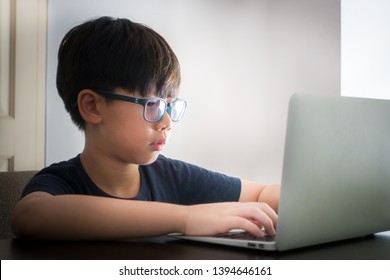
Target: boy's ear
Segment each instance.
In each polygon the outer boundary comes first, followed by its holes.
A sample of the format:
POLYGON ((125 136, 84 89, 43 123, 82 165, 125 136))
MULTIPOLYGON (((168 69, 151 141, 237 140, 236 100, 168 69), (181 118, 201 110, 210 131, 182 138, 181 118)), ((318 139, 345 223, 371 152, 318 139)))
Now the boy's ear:
POLYGON ((80 114, 85 121, 87 123, 94 124, 98 124, 101 120, 101 105, 103 101, 103 97, 100 95, 91 90, 87 89, 84 89, 79 93, 78 98, 78 107, 80 114))

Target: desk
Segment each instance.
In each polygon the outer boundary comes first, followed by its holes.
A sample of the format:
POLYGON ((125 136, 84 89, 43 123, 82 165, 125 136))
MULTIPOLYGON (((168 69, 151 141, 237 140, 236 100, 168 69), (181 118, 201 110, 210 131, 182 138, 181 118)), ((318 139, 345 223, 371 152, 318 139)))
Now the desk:
POLYGON ((283 252, 270 252, 208 244, 175 239, 167 236, 127 241, 101 241, 77 242, 29 241, 14 239, 6 239, 0 240, 0 256, 1 260, 19 259, 28 260, 33 259, 44 260, 48 259, 63 260, 96 260, 100 259, 107 260, 119 260, 128 259, 147 260, 151 259, 164 260, 239 260, 243 259, 247 260, 254 259, 262 260, 285 259, 307 260, 312 259, 330 260, 335 259, 390 259, 390 231, 370 236, 294 250, 283 252))

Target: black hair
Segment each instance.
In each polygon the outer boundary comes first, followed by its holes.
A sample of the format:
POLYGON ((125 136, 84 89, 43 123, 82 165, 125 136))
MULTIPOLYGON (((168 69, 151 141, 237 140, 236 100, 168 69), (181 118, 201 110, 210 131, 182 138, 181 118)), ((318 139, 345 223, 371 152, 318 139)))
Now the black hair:
POLYGON ((58 92, 64 102, 66 110, 70 113, 73 122, 81 129, 85 129, 85 123, 78 110, 77 99, 79 92, 84 89, 94 89, 113 90, 117 88, 122 88, 131 92, 137 93, 144 97, 155 95, 162 98, 173 97, 177 95, 180 82, 180 68, 179 63, 174 53, 164 38, 147 26, 122 18, 102 17, 90 20, 73 28, 66 34, 61 43, 58 54, 57 83, 58 92))

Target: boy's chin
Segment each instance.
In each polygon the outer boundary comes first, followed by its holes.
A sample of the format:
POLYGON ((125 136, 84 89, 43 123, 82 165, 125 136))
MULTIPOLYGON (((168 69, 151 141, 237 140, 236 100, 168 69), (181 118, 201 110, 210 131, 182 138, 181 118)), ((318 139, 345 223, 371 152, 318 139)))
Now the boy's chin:
POLYGON ((139 164, 140 165, 149 165, 155 162, 157 159, 160 153, 157 153, 155 154, 149 158, 144 160, 144 161, 139 164))

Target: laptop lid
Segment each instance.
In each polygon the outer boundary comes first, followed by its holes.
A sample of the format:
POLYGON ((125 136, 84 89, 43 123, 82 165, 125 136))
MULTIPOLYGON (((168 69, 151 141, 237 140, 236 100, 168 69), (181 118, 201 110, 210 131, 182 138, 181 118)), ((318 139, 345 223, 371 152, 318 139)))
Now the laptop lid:
POLYGON ((326 96, 295 94, 290 100, 287 126, 280 201, 276 245, 279 251, 361 236, 390 229, 390 101, 386 100, 333 96, 326 96))

